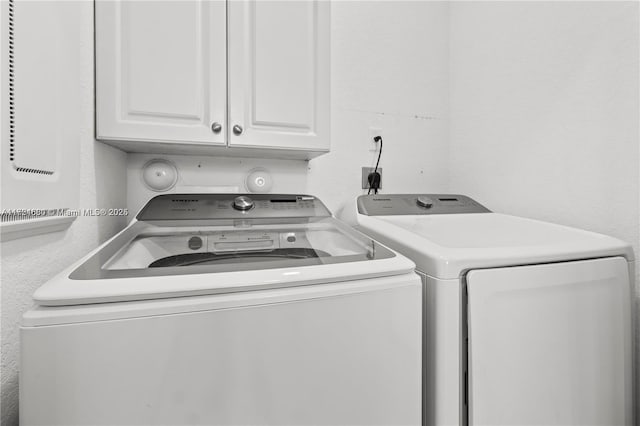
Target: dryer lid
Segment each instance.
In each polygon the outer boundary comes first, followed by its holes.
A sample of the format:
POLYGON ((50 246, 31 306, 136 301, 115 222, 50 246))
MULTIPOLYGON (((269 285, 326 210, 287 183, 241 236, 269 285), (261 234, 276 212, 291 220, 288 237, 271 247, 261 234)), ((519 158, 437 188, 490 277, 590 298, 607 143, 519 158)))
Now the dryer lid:
POLYGON ((458 278, 470 269, 555 262, 613 256, 622 256, 633 261, 633 252, 629 244, 614 238, 591 232, 530 219, 495 213, 461 214, 372 216, 358 215, 357 220, 359 228, 388 246, 407 256, 415 262, 418 270, 437 278, 458 278))

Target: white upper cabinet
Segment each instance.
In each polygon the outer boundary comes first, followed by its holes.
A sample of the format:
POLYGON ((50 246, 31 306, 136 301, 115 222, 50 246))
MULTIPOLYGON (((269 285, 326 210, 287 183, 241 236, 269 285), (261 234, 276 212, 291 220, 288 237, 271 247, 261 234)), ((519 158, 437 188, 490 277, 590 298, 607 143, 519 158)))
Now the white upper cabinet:
POLYGON ((329 2, 321 0, 289 1, 237 0, 222 1, 182 0, 112 1, 96 0, 96 74, 97 138, 128 151, 141 152, 192 153, 309 158, 328 152, 330 133, 330 20, 329 2))
POLYGON ((190 0, 186 1, 96 1, 96 62, 97 138, 137 141, 178 142, 218 145, 225 145, 226 97, 226 3, 190 0), (214 122, 221 123, 221 130, 215 134, 211 127, 214 122))
POLYGON ((330 66, 329 55, 329 10, 327 2, 309 1, 230 1, 229 6, 229 65, 230 123, 231 129, 229 141, 230 146, 269 146, 289 149, 326 150, 329 137, 330 66))

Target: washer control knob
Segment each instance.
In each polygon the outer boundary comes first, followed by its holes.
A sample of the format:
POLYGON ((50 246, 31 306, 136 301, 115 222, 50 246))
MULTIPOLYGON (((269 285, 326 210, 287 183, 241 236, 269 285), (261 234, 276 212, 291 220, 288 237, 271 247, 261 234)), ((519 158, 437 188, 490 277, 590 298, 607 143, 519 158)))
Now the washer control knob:
POLYGON ((233 208, 237 210, 244 211, 250 210, 250 209, 254 207, 254 202, 250 197, 244 196, 239 196, 234 199, 233 204, 233 208))
POLYGON ((423 196, 419 196, 416 201, 419 206, 426 208, 430 208, 433 206, 433 202, 429 197, 423 196))

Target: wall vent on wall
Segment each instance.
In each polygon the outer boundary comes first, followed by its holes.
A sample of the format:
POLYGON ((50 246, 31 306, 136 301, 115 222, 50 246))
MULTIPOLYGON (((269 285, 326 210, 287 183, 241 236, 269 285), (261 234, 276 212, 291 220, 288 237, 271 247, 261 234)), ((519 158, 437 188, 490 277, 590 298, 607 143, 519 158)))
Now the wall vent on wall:
POLYGON ((9 76, 8 81, 9 103, 9 159, 12 163, 15 170, 19 172, 41 175, 53 175, 54 171, 35 168, 18 166, 16 162, 16 104, 15 63, 15 39, 16 35, 15 26, 15 0, 8 0, 8 72, 9 76))
POLYGON ((8 210, 0 213, 0 222, 5 223, 29 220, 33 220, 47 217, 48 218, 63 216, 70 216, 70 212, 68 208, 61 208, 63 209, 41 210, 8 210))
POLYGON ((15 90, 14 79, 15 75, 14 62, 14 36, 14 0, 8 0, 8 71, 9 113, 9 145, 10 147, 9 160, 13 163, 15 156, 15 90))
POLYGON ((1 161, 2 181, 0 223, 0 241, 66 229, 77 216, 70 211, 77 208, 79 196, 80 136, 78 125, 82 118, 79 89, 81 52, 77 40, 81 39, 80 13, 82 9, 80 2, 35 2, 9 0, 0 2, 0 58, 0 70, 2 90, 1 161), (32 35, 43 34, 41 38, 32 35))
POLYGON ((41 170, 28 168, 20 167, 15 167, 16 171, 20 172, 36 174, 45 175, 53 175, 54 173, 53 171, 41 170))

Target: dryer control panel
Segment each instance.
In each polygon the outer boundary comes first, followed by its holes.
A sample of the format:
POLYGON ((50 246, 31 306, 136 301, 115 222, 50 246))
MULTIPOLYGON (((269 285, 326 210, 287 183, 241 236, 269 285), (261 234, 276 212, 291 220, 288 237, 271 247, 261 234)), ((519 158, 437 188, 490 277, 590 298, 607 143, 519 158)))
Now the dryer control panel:
POLYGON ((404 215, 460 214, 461 213, 487 213, 491 211, 474 200, 466 196, 457 194, 377 194, 375 195, 363 195, 357 198, 357 207, 360 214, 371 216, 404 215))

